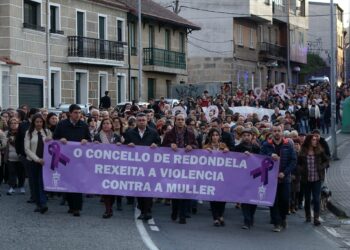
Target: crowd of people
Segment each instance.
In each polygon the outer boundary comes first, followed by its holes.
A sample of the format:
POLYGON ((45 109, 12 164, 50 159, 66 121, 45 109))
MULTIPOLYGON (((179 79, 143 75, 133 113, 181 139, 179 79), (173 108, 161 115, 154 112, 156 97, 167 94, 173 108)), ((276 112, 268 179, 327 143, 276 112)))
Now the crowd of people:
MULTIPOLYGON (((56 113, 23 105, 17 109, 10 108, 1 110, 0 131, 1 163, 0 182, 8 185, 7 195, 11 196, 17 193, 26 194, 24 182, 28 178, 30 199, 26 202, 35 204, 35 211, 44 214, 48 211, 47 201, 49 196, 58 195, 62 197, 62 205, 68 203, 68 213, 78 217, 83 207, 83 195, 78 193, 45 193, 42 174, 44 143, 53 139, 65 143, 70 141, 89 143, 125 144, 131 147, 138 145, 157 147, 183 148, 187 151, 201 149, 209 151, 236 152, 267 155, 280 162, 276 198, 274 204, 270 209, 270 217, 274 232, 278 232, 287 227, 287 215, 304 208, 306 222, 311 222, 311 202, 313 206, 313 224, 319 226, 320 198, 321 189, 330 160, 330 151, 327 143, 321 135, 328 134, 331 123, 330 92, 329 85, 320 86, 288 89, 288 99, 281 96, 271 88, 266 88, 258 97, 252 89, 246 93, 239 89, 233 94, 222 93, 214 96, 206 91, 198 97, 181 99, 178 104, 172 106, 162 97, 157 101, 150 99, 148 104, 138 106, 135 102, 125 104, 123 107, 110 107, 110 100, 106 97, 107 102, 96 107, 91 106, 88 113, 83 113, 79 105, 72 104, 67 112, 56 113), (255 113, 244 115, 232 112, 232 108, 241 106, 274 109, 273 115, 260 117, 255 113), (218 114, 208 117, 204 110, 211 106, 217 106, 218 114)), ((172 205, 171 219, 185 225, 191 213, 196 214, 198 207, 198 201, 182 199, 164 200, 164 204, 172 205)), ((236 203, 236 207, 242 210, 243 220, 242 229, 250 229, 254 224, 256 205, 236 203)), ((116 200, 117 211, 123 209, 121 196, 102 195, 101 200, 105 206, 104 218, 113 217, 113 206, 116 200)), ((214 226, 224 226, 225 202, 211 201, 210 205, 214 226)), ((152 204, 157 198, 139 198, 136 203, 142 214, 137 219, 148 220, 152 218, 152 204)), ((336 109, 337 123, 341 123, 342 108, 345 98, 350 96, 349 85, 343 85, 337 89, 336 109)), ((127 197, 127 204, 134 204, 134 197, 127 197)))

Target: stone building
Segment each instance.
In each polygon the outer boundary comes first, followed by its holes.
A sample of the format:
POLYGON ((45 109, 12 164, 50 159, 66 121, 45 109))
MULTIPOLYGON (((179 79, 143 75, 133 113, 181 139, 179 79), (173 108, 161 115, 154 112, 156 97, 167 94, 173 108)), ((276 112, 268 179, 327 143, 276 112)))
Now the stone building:
MULTIPOLYGON (((225 82, 232 81, 234 87, 250 88, 283 82, 287 82, 287 49, 289 44, 290 50, 291 74, 292 83, 297 83, 300 65, 306 63, 307 48, 306 41, 306 31, 308 27, 308 0, 229 0, 209 1, 191 0, 181 4, 180 15, 199 24, 202 29, 194 34, 189 35, 189 83, 214 82, 225 82), (289 25, 290 39, 289 43, 287 34, 289 25)), ((156 0, 164 4, 169 1, 161 0, 156 0)))
MULTIPOLYGON (((310 19, 309 30, 308 29, 309 37, 309 41, 311 44, 316 42, 316 41, 320 43, 320 49, 312 51, 312 52, 317 54, 326 62, 327 66, 330 66, 330 51, 331 47, 330 24, 330 3, 310 2, 310 15, 322 15, 322 18, 317 18, 317 22, 314 18, 310 19)), ((345 58, 345 39, 346 31, 344 28, 344 22, 343 18, 344 12, 342 8, 338 4, 334 4, 334 8, 336 16, 336 21, 334 29, 336 30, 337 37, 335 47, 336 45, 336 54, 337 70, 336 75, 337 83, 339 84, 345 81, 345 74, 344 70, 345 58)))
MULTIPOLYGON (((137 98, 138 85, 136 67, 137 55, 137 29, 135 15, 135 9, 131 1, 83 0, 3 0, 0 4, 0 73, 1 107, 17 107, 23 104, 28 104, 33 107, 56 107, 62 103, 77 103, 98 105, 104 91, 109 90, 113 105, 125 101, 137 98), (50 69, 48 73, 48 58, 50 62, 50 69)), ((183 81, 187 81, 186 52, 187 43, 186 39, 187 31, 200 28, 195 25, 152 2, 153 1, 143 1, 143 46, 143 61, 145 65, 143 73, 144 81, 148 82, 142 89, 140 98, 144 100, 153 96, 167 95, 166 84, 173 84, 183 81), (154 24, 154 46, 149 46, 149 27, 154 24), (165 32, 169 37, 169 47, 160 46, 165 37, 165 32), (158 18, 154 9, 164 14, 158 18), (182 54, 171 53, 172 48, 182 54), (183 42, 180 47, 180 36, 183 42), (166 51, 158 52, 158 48, 166 51), (147 10, 147 5, 153 6, 147 10), (176 68, 173 64, 181 65, 176 68)))

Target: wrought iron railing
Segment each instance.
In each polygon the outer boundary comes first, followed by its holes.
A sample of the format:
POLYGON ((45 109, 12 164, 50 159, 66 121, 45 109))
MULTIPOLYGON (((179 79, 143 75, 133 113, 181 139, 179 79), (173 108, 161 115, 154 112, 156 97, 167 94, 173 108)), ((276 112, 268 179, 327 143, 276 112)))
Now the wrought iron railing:
POLYGON ((267 42, 262 42, 260 43, 259 44, 259 49, 260 53, 261 53, 272 56, 277 57, 286 57, 286 47, 280 46, 275 44, 265 43, 267 42))
POLYGON ((124 59, 124 42, 111 41, 92 38, 83 37, 77 36, 68 36, 68 57, 82 57, 102 59, 121 61, 125 60, 124 59))
POLYGON ((162 66, 170 68, 182 69, 186 69, 186 54, 184 53, 166 50, 162 49, 150 48, 144 48, 143 51, 143 59, 144 65, 149 65, 162 66))

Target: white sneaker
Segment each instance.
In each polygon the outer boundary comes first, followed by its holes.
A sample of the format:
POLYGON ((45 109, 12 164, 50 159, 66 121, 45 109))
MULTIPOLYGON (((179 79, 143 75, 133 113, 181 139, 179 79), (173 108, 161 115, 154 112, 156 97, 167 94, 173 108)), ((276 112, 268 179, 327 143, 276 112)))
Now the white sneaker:
POLYGON ((21 194, 25 194, 25 188, 23 186, 21 189, 20 187, 20 192, 21 194))
POLYGON ((15 190, 12 188, 11 188, 7 191, 7 195, 11 195, 15 193, 15 190))

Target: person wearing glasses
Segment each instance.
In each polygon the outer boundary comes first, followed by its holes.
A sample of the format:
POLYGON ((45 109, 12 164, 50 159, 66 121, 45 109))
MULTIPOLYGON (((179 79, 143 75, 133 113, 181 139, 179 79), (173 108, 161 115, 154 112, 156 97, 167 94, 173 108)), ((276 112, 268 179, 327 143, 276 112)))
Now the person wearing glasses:
MULTIPOLYGON (((59 122, 55 130, 53 137, 54 140, 60 140, 64 145, 69 141, 81 142, 81 144, 85 144, 89 141, 91 141, 91 137, 88 125, 80 119, 81 117, 81 107, 76 104, 72 104, 69 108, 69 118, 59 122)), ((83 202, 81 193, 67 193, 66 196, 69 208, 68 213, 74 214, 72 215, 79 218, 80 212, 82 209, 83 202)))

